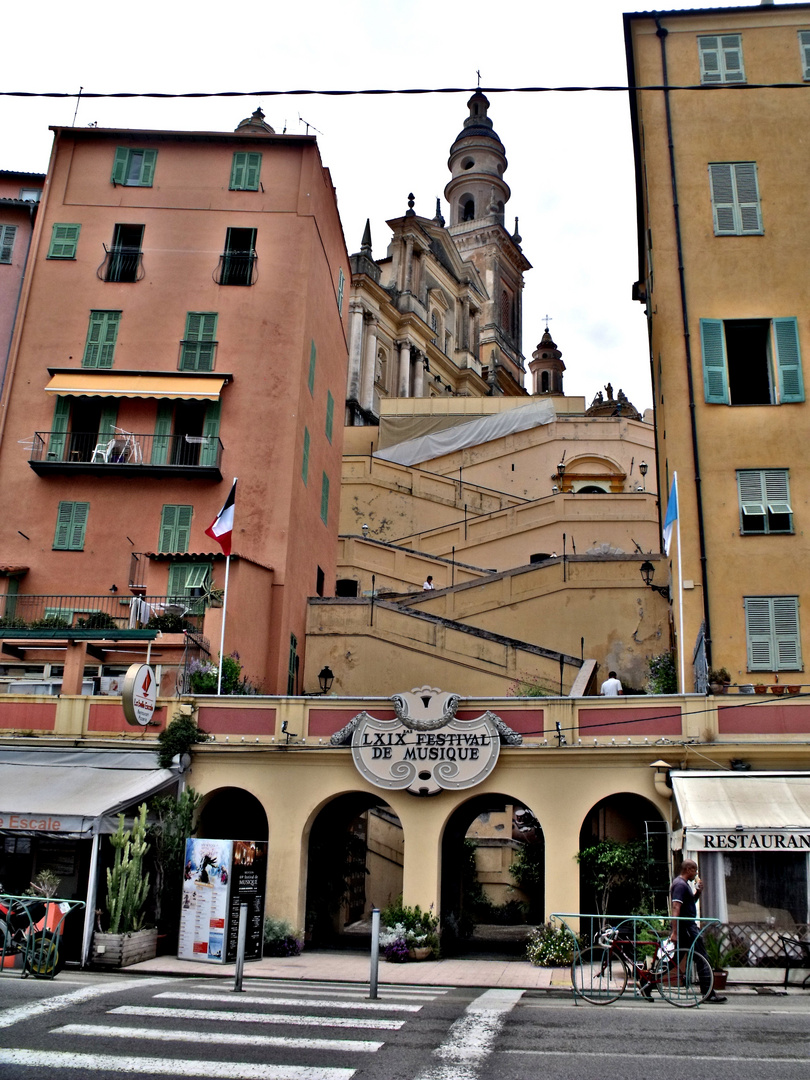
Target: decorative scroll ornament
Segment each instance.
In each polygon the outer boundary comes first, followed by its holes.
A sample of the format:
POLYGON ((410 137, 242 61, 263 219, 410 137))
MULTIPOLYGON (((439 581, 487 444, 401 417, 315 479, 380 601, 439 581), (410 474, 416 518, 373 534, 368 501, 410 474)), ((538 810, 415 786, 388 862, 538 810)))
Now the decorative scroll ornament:
POLYGON ((472 787, 483 781, 493 770, 497 761, 502 740, 511 745, 519 745, 523 739, 490 710, 472 720, 458 720, 455 715, 461 699, 459 695, 425 686, 393 696, 396 719, 388 720, 377 719, 363 710, 330 739, 333 745, 339 745, 351 738, 352 755, 356 768, 373 785, 389 790, 407 790, 416 795, 435 795, 443 789, 458 790, 472 787))

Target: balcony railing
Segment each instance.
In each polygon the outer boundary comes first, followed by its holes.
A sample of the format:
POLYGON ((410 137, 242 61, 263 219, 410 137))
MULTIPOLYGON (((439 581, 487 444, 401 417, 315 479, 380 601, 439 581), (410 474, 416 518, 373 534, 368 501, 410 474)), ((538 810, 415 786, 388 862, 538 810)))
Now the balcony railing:
POLYGON ((41 473, 53 471, 101 474, 105 473, 171 471, 177 474, 219 476, 223 446, 217 436, 184 434, 166 435, 124 432, 119 429, 112 435, 101 435, 97 432, 35 432, 28 462, 34 470, 41 473))
POLYGON ((142 265, 142 252, 139 248, 125 247, 115 247, 108 250, 105 245, 105 258, 97 272, 97 276, 102 280, 108 282, 126 283, 140 281, 144 276, 144 271, 142 265))
POLYGON ((40 631, 51 633, 55 631, 87 630, 116 632, 143 629, 156 629, 166 632, 190 631, 198 636, 202 631, 204 614, 201 600, 184 595, 169 596, 120 597, 116 594, 94 595, 50 595, 19 594, 0 596, 0 637, 13 637, 15 632, 40 631))
POLYGON ((249 251, 226 251, 220 258, 218 266, 214 273, 214 279, 216 283, 222 285, 249 286, 254 284, 257 278, 256 266, 257 258, 255 250, 249 251))

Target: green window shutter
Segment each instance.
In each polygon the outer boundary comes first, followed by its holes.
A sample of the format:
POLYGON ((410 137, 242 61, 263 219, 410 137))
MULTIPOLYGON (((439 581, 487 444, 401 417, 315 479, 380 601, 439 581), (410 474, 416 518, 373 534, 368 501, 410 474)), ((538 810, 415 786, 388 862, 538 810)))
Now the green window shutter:
POLYGON ((83 550, 84 546, 86 525, 89 511, 89 503, 83 502, 60 502, 58 508, 56 529, 53 548, 60 550, 83 550))
POLYGON ((161 401, 158 405, 150 460, 151 464, 164 465, 168 462, 168 454, 171 437, 174 409, 173 403, 169 401, 161 401))
POLYGON ((290 697, 295 694, 296 684, 297 639, 295 635, 291 635, 290 640, 290 648, 288 666, 288 676, 287 693, 290 697))
POLYGON ((709 164, 714 227, 715 235, 732 235, 737 232, 732 175, 732 165, 727 163, 709 164))
POLYGON ((2 225, 0 228, 0 264, 10 264, 12 261, 13 250, 17 227, 13 225, 2 225))
POLYGON ((244 188, 247 154, 242 152, 238 152, 233 154, 231 175, 230 180, 230 190, 240 190, 244 188))
POLYGON ((109 438, 115 435, 115 429, 118 413, 118 401, 108 399, 103 402, 98 434, 100 441, 105 438, 109 438))
POLYGON ((332 442, 333 430, 334 406, 334 398, 329 390, 327 396, 326 417, 325 430, 327 438, 330 443, 332 442))
POLYGON ((114 353, 121 313, 120 311, 101 311, 95 310, 90 312, 90 319, 82 366, 92 368, 111 368, 113 364, 114 353))
POLYGON ((174 598, 185 598, 185 587, 187 571, 191 564, 183 563, 174 563, 169 566, 169 571, 167 591, 167 597, 174 598))
POLYGON ((118 147, 115 153, 111 181, 113 184, 124 185, 127 179, 129 164, 129 152, 126 148, 118 147))
POLYGON ((322 476, 321 510, 320 515, 325 525, 328 524, 329 494, 330 488, 329 479, 325 471, 322 476))
POLYGON ((159 552, 187 552, 189 545, 193 507, 189 505, 177 505, 165 504, 162 509, 159 538, 159 552))
POLYGON ((769 597, 747 597, 744 599, 748 664, 749 671, 773 670, 772 610, 769 597))
POLYGON ((139 182, 139 186, 151 187, 153 183, 157 154, 157 150, 142 150, 142 159, 139 182))
POLYGON ((259 185, 261 164, 262 157, 261 153, 253 152, 246 155, 247 160, 245 170, 245 175, 244 186, 245 190, 256 191, 259 189, 259 185))
POLYGON ((719 40, 715 35, 711 37, 698 37, 698 41, 700 65, 700 77, 701 83, 722 83, 721 58, 719 40))
POLYGON ((724 334, 722 319, 700 319, 700 325, 704 376, 704 394, 706 403, 721 403, 728 404, 728 383, 724 334))
POLYGON ((205 439, 201 447, 200 460, 200 465, 204 467, 213 467, 217 465, 219 448, 219 433, 221 410, 221 399, 213 402, 208 402, 203 423, 203 435, 205 439))
POLYGON ((55 223, 52 227, 52 235, 47 258, 52 259, 75 259, 81 224, 55 223))
POLYGON ((800 59, 802 71, 802 78, 806 81, 810 80, 810 30, 798 31, 800 54, 800 59))
POLYGON ((773 515, 792 515, 789 491, 789 474, 787 469, 769 469, 762 471, 765 493, 765 499, 769 513, 773 515))
POLYGON ((720 36, 720 43, 722 54, 723 82, 730 83, 745 82, 745 75, 743 67, 742 44, 741 35, 733 34, 720 36))
POLYGON ((339 268, 338 283, 338 295, 337 299, 339 312, 342 316, 344 298, 345 282, 344 274, 342 268, 339 268))
POLYGON ((796 670, 802 667, 799 625, 798 597, 772 597, 771 601, 773 610, 773 617, 776 663, 777 670, 796 670))
POLYGON ((738 162, 733 165, 734 182, 737 205, 739 232, 743 235, 753 235, 762 234, 763 230, 762 225, 756 162, 738 162))
POLYGON ((310 434, 307 428, 305 428, 304 434, 302 460, 302 478, 305 485, 308 483, 308 469, 310 449, 310 434))
POLYGON ((779 381, 779 393, 780 403, 804 402, 803 381, 797 318, 777 318, 773 320, 779 381))
POLYGON ((71 399, 57 396, 52 423, 52 430, 47 451, 47 459, 59 461, 64 459, 65 446, 71 409, 71 399))
POLYGON ((310 393, 314 395, 315 376, 317 352, 314 338, 311 342, 310 359, 308 377, 308 385, 310 393))
POLYGON ((738 470, 737 475, 739 504, 741 516, 741 532, 761 532, 765 530, 766 516, 763 476, 762 470, 738 470), (745 521, 754 517, 755 521, 745 521))
POLYGON ((180 369, 194 371, 213 371, 218 314, 210 312, 188 312, 187 317, 185 335, 181 355, 180 369))

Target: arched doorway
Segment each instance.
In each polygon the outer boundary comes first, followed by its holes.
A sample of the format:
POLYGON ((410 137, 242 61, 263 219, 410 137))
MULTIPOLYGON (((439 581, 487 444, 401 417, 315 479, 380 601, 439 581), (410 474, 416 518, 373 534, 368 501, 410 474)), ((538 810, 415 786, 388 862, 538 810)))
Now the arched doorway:
POLYGON ((580 861, 580 911, 596 913, 631 914, 642 910, 666 912, 669 889, 669 827, 653 803, 643 796, 630 792, 619 792, 605 798, 593 806, 583 821, 579 839, 579 851, 589 853, 587 858, 580 861), (610 845, 623 845, 626 857, 626 870, 622 869, 621 853, 618 859, 610 853, 610 845), (607 863, 612 859, 615 864, 612 873, 607 870, 607 863), (601 874, 600 881, 595 881, 595 873, 601 874))
POLYGON ((442 841, 441 905, 443 953, 519 953, 523 951, 530 927, 544 921, 545 867, 545 843, 541 826, 529 807, 508 794, 494 793, 475 796, 458 807, 448 819, 442 841))
POLYGON ((352 792, 338 796, 321 808, 314 820, 309 835, 305 925, 306 937, 313 945, 326 946, 339 944, 343 947, 355 945, 367 946, 371 908, 383 909, 401 895, 404 845, 402 825, 397 815, 382 799, 363 792, 352 792))
POLYGON ((250 793, 240 788, 228 787, 215 790, 205 797, 198 815, 196 836, 213 839, 267 840, 269 835, 267 815, 260 801, 250 793))

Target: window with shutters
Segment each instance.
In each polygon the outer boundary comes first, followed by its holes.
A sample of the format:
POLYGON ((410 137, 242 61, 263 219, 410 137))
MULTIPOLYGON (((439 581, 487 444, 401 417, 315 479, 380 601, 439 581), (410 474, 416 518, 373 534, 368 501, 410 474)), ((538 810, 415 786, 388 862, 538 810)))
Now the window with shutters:
POLYGON ((235 152, 233 156, 229 190, 259 191, 262 154, 257 152, 235 152))
POLYGON ((211 577, 212 567, 211 563, 178 562, 170 564, 167 589, 167 599, 180 604, 185 608, 184 614, 200 614, 204 612, 204 602, 201 598, 207 591, 211 577))
POLYGON ((338 282, 337 301, 339 314, 342 315, 344 299, 345 285, 345 278, 343 270, 339 267, 338 282))
POLYGON ((13 249, 17 230, 17 226, 8 224, 6 225, 0 225, 0 264, 10 264, 12 260, 13 249))
POLYGON ((766 597, 744 597, 748 667, 750 671, 802 670, 802 664, 799 625, 799 601, 797 596, 784 596, 766 597))
POLYGON ((56 259, 75 260, 79 236, 81 228, 81 224, 54 223, 52 227, 52 233, 47 259, 56 259))
POLYGON ((745 83, 746 79, 743 65, 742 36, 738 34, 728 34, 724 35, 698 36, 701 84, 745 83))
POLYGON ((86 526, 89 512, 89 502, 75 502, 61 501, 58 507, 56 528, 53 546, 53 550, 66 550, 81 551, 84 547, 86 526))
POLYGON ((220 264, 215 274, 215 281, 222 286, 251 286, 256 280, 255 266, 257 261, 256 242, 257 230, 253 228, 228 228, 226 232, 225 249, 220 259, 220 264))
POLYGON ((98 275, 105 281, 117 283, 133 283, 143 278, 142 259, 142 246, 145 226, 141 224, 115 224, 111 247, 105 250, 105 261, 98 275))
POLYGON ((112 368, 117 335, 122 311, 112 311, 92 310, 90 314, 88 333, 82 362, 82 366, 86 368, 112 368))
POLYGON ((184 338, 181 342, 179 370, 211 372, 214 368, 214 360, 217 343, 216 334, 218 316, 217 312, 188 312, 184 338))
POLYGON ((330 489, 330 481, 325 471, 322 475, 321 509, 320 514, 324 524, 328 524, 329 497, 330 489))
POLYGON ((305 428, 303 441, 302 464, 302 478, 305 485, 308 483, 308 471, 310 448, 310 434, 307 428, 305 428))
POLYGON ((709 403, 736 405, 786 404, 804 401, 803 378, 797 319, 792 317, 740 320, 700 319, 705 401, 709 403))
POLYGON ((317 352, 314 340, 312 340, 311 343, 309 368, 308 373, 308 387, 311 394, 314 394, 315 377, 317 357, 317 352))
POLYGON ((297 639, 295 635, 291 634, 290 639, 290 646, 288 664, 288 672, 287 693, 290 697, 296 694, 296 687, 298 667, 297 643, 297 639))
POLYGON ((333 433, 334 411, 334 399, 330 391, 328 391, 327 396, 325 430, 326 436, 329 442, 332 442, 333 433))
POLYGON ((193 510, 193 506, 165 504, 162 509, 159 536, 158 551, 166 553, 184 553, 188 551, 193 510))
POLYGON ((157 155, 157 150, 145 149, 130 149, 122 147, 117 147, 115 154, 111 182, 115 185, 152 187, 157 155))
POLYGON ((709 171, 715 235, 761 235, 763 231, 757 177, 756 162, 737 162, 733 163, 713 163, 708 166, 709 171))
POLYGON ((742 534, 793 533, 793 524, 789 488, 789 474, 787 469, 746 469, 737 471, 737 475, 741 528, 742 534))
POLYGON ((800 58, 803 80, 810 81, 810 30, 800 30, 798 34, 800 53, 800 58))

